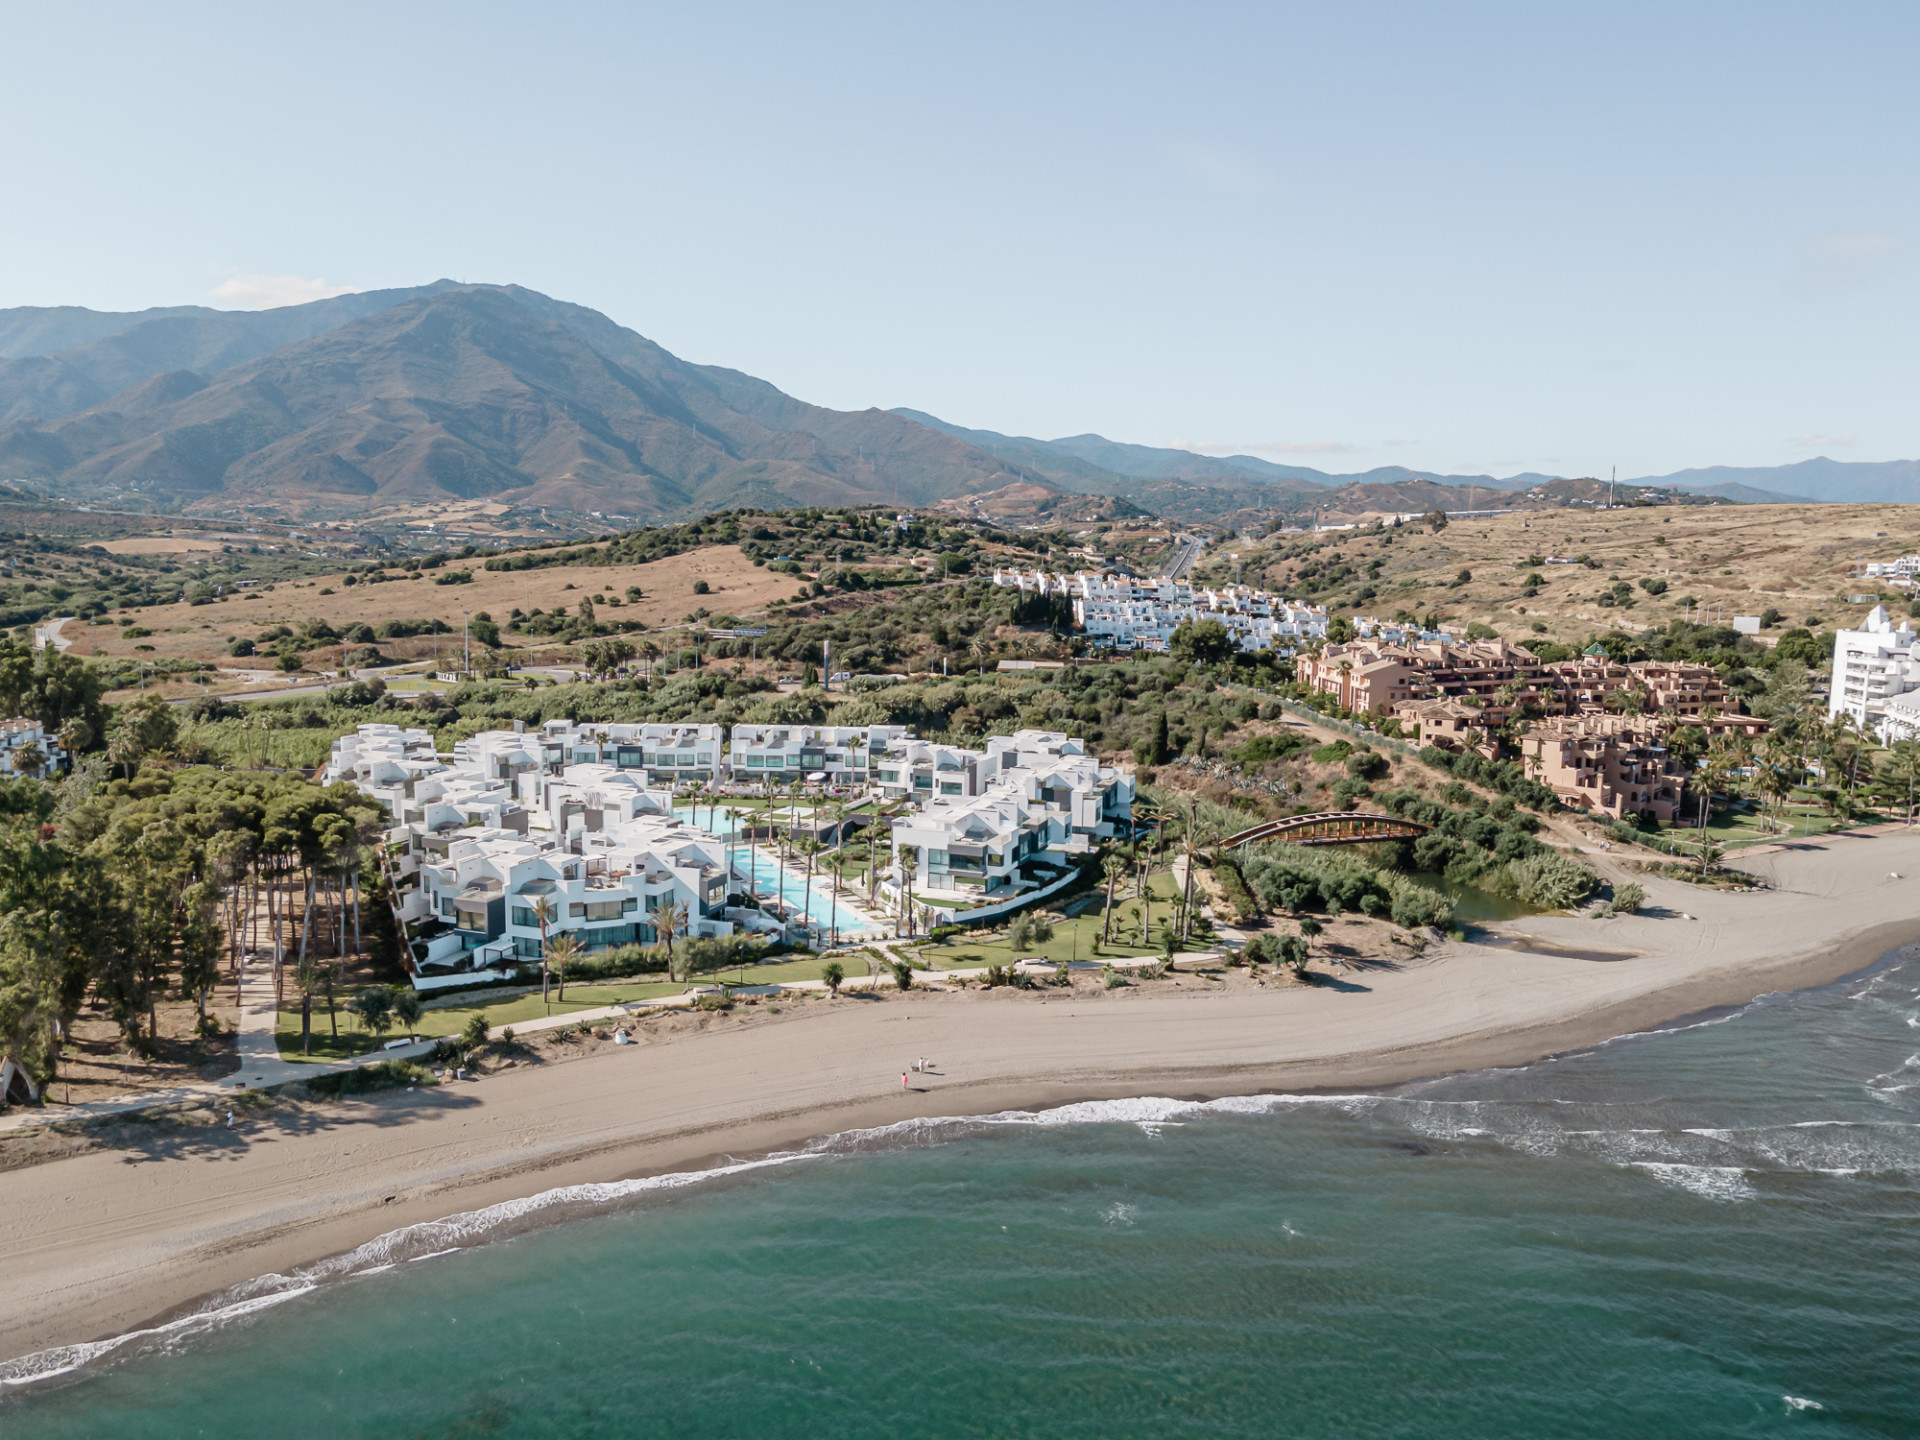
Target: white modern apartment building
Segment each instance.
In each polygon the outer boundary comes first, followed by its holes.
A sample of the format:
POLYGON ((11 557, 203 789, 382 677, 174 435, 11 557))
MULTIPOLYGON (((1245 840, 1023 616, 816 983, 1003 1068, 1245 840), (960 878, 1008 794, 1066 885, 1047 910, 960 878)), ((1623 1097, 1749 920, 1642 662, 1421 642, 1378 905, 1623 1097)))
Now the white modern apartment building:
MULTIPOLYGON (((421 973, 499 969, 540 957, 544 898, 546 934, 575 933, 587 949, 660 941, 672 916, 675 935, 721 935, 742 927, 779 933, 780 922, 757 910, 727 908, 734 859, 729 842, 674 818, 672 788, 650 784, 651 767, 574 758, 575 728, 562 725, 479 733, 460 742, 450 762, 435 759, 427 732, 370 725, 336 743, 327 778, 350 781, 385 804, 398 824, 385 835, 383 857, 399 898, 395 909, 421 973)), ((1013 897, 1059 878, 1131 816, 1132 781, 1063 733, 1029 729, 990 738, 981 750, 917 740, 903 727, 740 726, 735 755, 761 758, 735 775, 844 776, 882 797, 918 806, 892 822, 895 846, 911 847, 913 893, 960 905, 1013 897)), ((884 888, 898 895, 898 867, 884 888)))
POLYGON ((521 729, 484 732, 459 742, 449 763, 433 759, 430 735, 389 726, 366 726, 337 742, 325 778, 349 781, 384 804, 397 822, 384 836, 383 855, 397 895, 395 911, 422 974, 495 968, 536 960, 541 953, 540 897, 549 899, 546 934, 575 933, 587 950, 661 940, 670 915, 676 936, 721 935, 742 927, 778 931, 778 922, 754 912, 728 912, 727 843, 673 817, 671 788, 649 788, 645 770, 593 761, 548 768, 554 733, 521 729))
POLYGON ((1271 646, 1283 650, 1325 635, 1329 618, 1323 608, 1294 602, 1248 586, 1194 587, 1181 580, 1140 578, 1089 572, 1066 574, 1006 569, 995 571, 994 584, 1047 595, 1066 595, 1072 602, 1076 625, 1091 638, 1122 650, 1165 650, 1179 625, 1211 618, 1224 624, 1242 650, 1255 651, 1271 646))
POLYGON ((737 782, 770 779, 783 782, 797 779, 820 780, 837 785, 869 783, 874 757, 895 743, 911 739, 911 730, 901 726, 841 727, 781 724, 736 724, 731 730, 730 777, 737 782))
POLYGON ((1869 611, 1860 628, 1836 632, 1828 717, 1848 714, 1864 729, 1881 735, 1886 730, 1889 701, 1920 688, 1920 653, 1915 653, 1916 635, 1910 624, 1903 619, 1897 627, 1885 608, 1877 605, 1869 611))
POLYGON ((0 774, 9 775, 32 774, 40 776, 51 776, 68 767, 68 757, 56 738, 48 734, 40 722, 23 717, 0 722, 0 774), (29 757, 37 754, 38 762, 30 762, 29 757))
POLYGON ((675 937, 725 935, 737 927, 728 916, 725 842, 668 818, 645 816, 596 834, 578 836, 578 850, 556 845, 552 836, 493 829, 454 832, 442 853, 427 847, 417 867, 418 882, 407 923, 421 969, 465 970, 539 961, 543 938, 569 933, 589 952, 618 945, 658 943, 671 925, 675 937))
POLYGON ((974 752, 973 774, 983 782, 973 793, 926 795, 921 809, 892 823, 897 862, 911 853, 912 891, 937 899, 976 903, 1013 896, 1056 879, 1131 816, 1132 780, 1086 754, 1080 742, 1059 732, 1021 730, 1011 736, 990 738, 986 752, 974 752))
POLYGON ((874 759, 871 783, 886 799, 916 801, 969 797, 981 794, 992 767, 982 770, 987 757, 982 752, 955 745, 911 739, 897 741, 874 759))
POLYGON ((622 769, 645 771, 652 782, 668 784, 717 781, 725 776, 727 768, 723 727, 716 724, 664 724, 576 723, 563 720, 546 721, 536 733, 546 766, 553 771, 569 765, 603 763, 622 769))

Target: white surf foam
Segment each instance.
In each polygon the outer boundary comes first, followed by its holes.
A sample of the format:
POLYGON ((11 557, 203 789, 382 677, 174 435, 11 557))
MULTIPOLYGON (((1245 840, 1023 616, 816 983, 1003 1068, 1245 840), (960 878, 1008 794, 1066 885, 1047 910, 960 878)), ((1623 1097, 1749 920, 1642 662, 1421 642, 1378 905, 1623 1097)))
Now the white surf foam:
POLYGON ((316 1287, 310 1284, 234 1301, 178 1318, 163 1325, 130 1332, 104 1340, 48 1349, 0 1365, 0 1390, 55 1378, 97 1361, 129 1345, 148 1343, 167 1343, 192 1333, 200 1333, 310 1292, 316 1287))
POLYGON ((322 1283, 390 1270, 400 1263, 438 1258, 496 1237, 548 1210, 606 1206, 649 1193, 674 1190, 729 1176, 818 1158, 809 1152, 787 1152, 699 1171, 679 1172, 631 1180, 557 1187, 534 1195, 390 1231, 353 1250, 298 1269, 291 1274, 268 1273, 234 1287, 205 1308, 162 1325, 80 1345, 52 1348, 0 1363, 0 1388, 46 1381, 133 1347, 140 1349, 236 1320, 313 1291, 322 1283))
POLYGON ((1649 1161, 1627 1161, 1628 1167, 1643 1170, 1662 1182, 1708 1199, 1725 1202, 1740 1202, 1753 1199, 1756 1193, 1746 1178, 1747 1172, 1741 1167, 1699 1165, 1649 1161))

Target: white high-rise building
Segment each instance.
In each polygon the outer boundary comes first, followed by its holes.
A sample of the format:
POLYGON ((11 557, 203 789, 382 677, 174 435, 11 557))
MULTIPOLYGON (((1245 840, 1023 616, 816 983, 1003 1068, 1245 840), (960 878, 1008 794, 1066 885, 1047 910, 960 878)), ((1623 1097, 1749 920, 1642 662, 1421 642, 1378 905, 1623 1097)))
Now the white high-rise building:
POLYGON ((1861 628, 1836 632, 1832 682, 1829 701, 1829 718, 1848 713, 1865 729, 1881 735, 1887 728, 1889 700, 1920 688, 1920 653, 1916 653, 1916 633, 1905 619, 1897 627, 1885 608, 1877 605, 1866 616, 1861 628))

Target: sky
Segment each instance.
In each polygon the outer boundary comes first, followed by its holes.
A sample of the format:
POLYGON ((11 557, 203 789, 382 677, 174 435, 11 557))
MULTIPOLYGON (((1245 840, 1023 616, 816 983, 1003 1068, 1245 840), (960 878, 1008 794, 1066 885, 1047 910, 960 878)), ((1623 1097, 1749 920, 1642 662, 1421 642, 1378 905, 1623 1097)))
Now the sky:
POLYGON ((0 305, 257 307, 439 278, 516 283, 601 310, 686 358, 749 371, 808 401, 845 409, 910 405, 967 426, 1049 437, 1083 433, 1351 471, 1392 464, 1447 473, 1661 474, 1689 466, 1920 457, 1920 112, 1911 87, 1920 5, 1810 4, 813 5, 68 4, 8 7, 0 97, 0 305))

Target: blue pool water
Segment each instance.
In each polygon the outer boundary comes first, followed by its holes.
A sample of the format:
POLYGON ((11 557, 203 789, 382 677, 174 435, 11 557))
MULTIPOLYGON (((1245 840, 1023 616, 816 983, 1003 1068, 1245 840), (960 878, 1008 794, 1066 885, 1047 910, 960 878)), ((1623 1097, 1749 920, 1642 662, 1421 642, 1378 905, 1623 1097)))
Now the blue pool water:
MULTIPOLYGON (((868 921, 832 897, 832 877, 817 870, 810 888, 807 883, 803 859, 798 870, 790 860, 784 872, 776 856, 750 850, 742 841, 735 847, 733 859, 736 876, 743 880, 750 876, 754 888, 764 894, 777 894, 797 911, 805 910, 815 923, 830 929, 837 922, 841 937, 860 934, 870 928, 868 921)), ((676 807, 675 817, 709 833, 726 838, 728 827, 726 814, 705 808, 676 807)), ((734 838, 738 841, 738 826, 734 838)))

